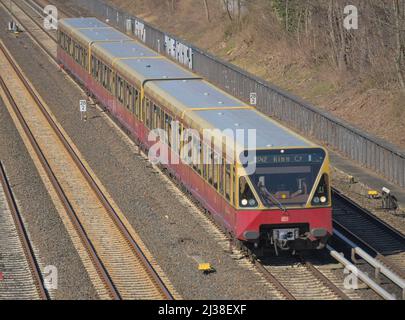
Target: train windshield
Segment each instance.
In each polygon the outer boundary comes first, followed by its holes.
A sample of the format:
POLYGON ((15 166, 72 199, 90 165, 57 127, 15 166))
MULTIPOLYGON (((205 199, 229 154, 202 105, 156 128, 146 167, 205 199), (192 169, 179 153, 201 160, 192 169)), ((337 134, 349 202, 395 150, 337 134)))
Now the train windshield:
MULTIPOLYGON (((251 182, 262 202, 267 207, 281 207, 293 205, 298 205, 303 206, 307 203, 308 199, 326 156, 322 149, 288 149, 286 150, 260 150, 256 152, 256 168, 254 173, 249 176, 251 182)), ((251 191, 247 186, 245 177, 242 177, 240 183, 240 206, 245 207, 251 206, 254 202, 249 199, 251 191)))

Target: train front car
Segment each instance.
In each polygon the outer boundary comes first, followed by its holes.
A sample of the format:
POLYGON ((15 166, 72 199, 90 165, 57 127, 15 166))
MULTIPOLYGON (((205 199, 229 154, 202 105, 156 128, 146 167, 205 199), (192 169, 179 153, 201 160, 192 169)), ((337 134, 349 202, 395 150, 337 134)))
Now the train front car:
POLYGON ((329 158, 326 150, 318 147, 308 148, 283 148, 259 150, 249 154, 245 151, 241 156, 241 164, 238 169, 239 177, 239 208, 236 221, 236 232, 239 239, 251 242, 257 245, 275 248, 276 252, 280 250, 291 250, 322 249, 325 245, 332 232, 331 190, 329 180, 329 158), (250 168, 253 162, 254 168, 250 168))

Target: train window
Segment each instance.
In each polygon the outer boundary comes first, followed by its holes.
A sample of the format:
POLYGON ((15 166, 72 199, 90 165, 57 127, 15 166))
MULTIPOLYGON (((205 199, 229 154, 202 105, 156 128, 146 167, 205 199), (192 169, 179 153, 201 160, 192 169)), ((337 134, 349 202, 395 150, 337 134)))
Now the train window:
POLYGON ((119 83, 120 79, 119 81, 120 77, 117 75, 116 74, 115 81, 115 95, 118 100, 119 100, 119 83))
POLYGON ((124 84, 124 80, 122 79, 120 79, 120 101, 123 105, 124 103, 124 94, 125 96, 124 88, 125 90, 124 84))
POLYGON ((250 187, 246 178, 247 177, 241 177, 239 181, 239 206, 246 208, 257 207, 258 203, 250 187))
POLYGON ((96 64, 94 56, 92 56, 91 61, 91 72, 94 79, 96 76, 96 64))
POLYGON ((105 87, 110 93, 111 91, 111 69, 108 67, 106 67, 105 85, 105 87))
POLYGON ((197 141, 198 149, 198 151, 197 170, 200 175, 202 175, 202 170, 203 165, 202 156, 203 156, 202 149, 202 144, 200 139, 198 135, 197 141))
POLYGON ((231 190, 231 166, 230 164, 226 164, 225 167, 225 195, 226 199, 230 200, 231 190))
POLYGON ((74 49, 74 44, 71 38, 69 38, 69 53, 71 57, 73 57, 74 49))
POLYGON ((67 46, 67 37, 63 32, 62 35, 62 42, 63 48, 66 52, 67 46))
POLYGON ((123 104, 126 108, 127 106, 128 97, 128 93, 127 86, 125 80, 123 82, 123 104))
POLYGON ((147 97, 146 101, 145 116, 145 123, 148 128, 151 128, 151 102, 147 97))
POLYGON ((160 118, 161 116, 161 121, 159 125, 160 125, 159 128, 159 129, 163 129, 164 131, 165 127, 165 113, 163 109, 161 109, 161 113, 160 118))
POLYGON ((209 149, 207 145, 205 144, 203 144, 203 175, 204 179, 208 181, 209 177, 209 163, 210 158, 209 149))
POLYGON ((155 129, 158 128, 160 121, 160 108, 155 104, 154 103, 153 110, 153 127, 151 128, 155 129))
POLYGON ((182 137, 182 133, 184 129, 183 125, 179 122, 177 120, 178 126, 178 137, 177 135, 176 140, 177 154, 180 156, 182 144, 183 143, 181 137, 182 137))
POLYGON ((126 106, 128 110, 131 110, 132 93, 132 88, 128 83, 127 85, 127 90, 128 98, 127 96, 126 106))
POLYGON ((95 80, 97 81, 99 80, 100 66, 99 60, 96 58, 96 71, 95 80))
POLYGON ((237 184, 236 175, 236 171, 235 166, 231 166, 233 167, 232 172, 232 203, 235 204, 236 204, 236 198, 237 200, 236 194, 237 184))
POLYGON ((219 161, 220 157, 215 153, 213 153, 213 186, 217 189, 218 189, 219 173, 219 161))
POLYGON ((212 185, 213 185, 214 165, 213 167, 214 159, 214 153, 212 152, 210 147, 208 147, 209 157, 208 162, 209 160, 208 171, 208 182, 212 185))
MULTIPOLYGON (((193 159, 193 155, 195 154, 194 147, 192 144, 193 140, 193 138, 190 134, 189 136, 188 134, 187 141, 184 142, 182 155, 183 155, 185 161, 189 161, 193 159), (187 144, 187 147, 184 146, 187 144), (187 155, 186 153, 187 150, 187 155)), ((193 161, 189 164, 195 169, 193 161)))
POLYGON ((83 66, 83 59, 84 61, 83 56, 83 50, 81 46, 79 46, 79 63, 83 68, 84 64, 83 66))
POLYGON ((114 93, 115 86, 114 88, 115 81, 115 78, 114 71, 111 69, 109 69, 110 74, 109 75, 109 89, 112 94, 114 93))
POLYGON ((100 60, 99 62, 98 71, 99 69, 98 77, 98 81, 101 85, 102 83, 104 72, 104 67, 102 62, 100 60))
POLYGON ((135 90, 135 116, 139 119, 140 102, 139 92, 136 88, 135 90))
POLYGON ((108 70, 107 66, 104 65, 103 80, 103 87, 106 88, 107 88, 107 82, 108 74, 108 70))
POLYGON ((131 102, 130 108, 130 112, 133 114, 135 113, 135 109, 136 93, 136 89, 133 87, 131 87, 132 91, 131 102))
POLYGON ((123 103, 124 93, 124 87, 123 80, 119 77, 117 77, 117 97, 120 102, 123 103))
POLYGON ((219 190, 220 194, 224 195, 224 167, 223 162, 221 159, 221 164, 219 164, 219 190))
POLYGON ((168 143, 169 147, 171 147, 172 133, 172 120, 171 116, 167 115, 166 116, 165 122, 166 120, 166 122, 168 143))
POLYGON ((116 78, 116 84, 115 88, 116 94, 115 94, 117 99, 119 100, 120 99, 119 96, 120 90, 119 92, 120 88, 120 78, 118 75, 116 78))
POLYGON ((84 68, 88 71, 88 57, 87 50, 83 49, 83 61, 84 59, 83 64, 84 68))
POLYGON ((126 83, 127 82, 123 81, 123 89, 124 87, 123 96, 123 104, 126 108, 127 106, 128 96, 128 92, 126 83))
POLYGON ((199 144, 199 140, 197 136, 193 135, 192 139, 193 141, 193 150, 192 165, 194 170, 200 173, 199 170, 199 159, 200 155, 199 144))

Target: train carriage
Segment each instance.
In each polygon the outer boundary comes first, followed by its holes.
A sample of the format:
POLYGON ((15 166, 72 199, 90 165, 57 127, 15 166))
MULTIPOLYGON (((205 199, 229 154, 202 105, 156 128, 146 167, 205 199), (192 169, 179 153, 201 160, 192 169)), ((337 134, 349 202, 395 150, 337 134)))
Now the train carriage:
POLYGON ((249 106, 214 86, 198 76, 95 18, 72 18, 60 20, 58 34, 58 58, 61 64, 78 78, 110 111, 146 148, 153 148, 157 141, 150 139, 152 130, 159 129, 167 134, 162 143, 170 150, 168 161, 164 164, 171 172, 235 238, 259 245, 270 245, 280 249, 322 248, 332 233, 331 196, 329 177, 329 161, 327 151, 293 132, 249 106), (248 138, 237 139, 238 131, 245 132, 255 130, 255 144, 252 149, 248 138), (180 141, 178 145, 173 137, 182 137, 187 132, 191 132, 186 141, 180 141), (208 129, 212 132, 209 140, 201 138, 208 129), (188 144, 191 146, 185 152, 182 147, 188 144), (197 161, 184 161, 187 157, 197 161))

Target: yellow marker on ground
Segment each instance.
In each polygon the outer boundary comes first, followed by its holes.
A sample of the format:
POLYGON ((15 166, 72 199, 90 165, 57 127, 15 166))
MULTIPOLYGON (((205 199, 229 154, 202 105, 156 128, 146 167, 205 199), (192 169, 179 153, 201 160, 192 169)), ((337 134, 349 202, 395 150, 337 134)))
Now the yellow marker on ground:
POLYGON ((378 191, 374 190, 369 190, 368 193, 367 192, 369 198, 375 198, 379 196, 379 195, 378 191))
POLYGON ((213 269, 210 263, 200 263, 198 267, 199 270, 202 271, 211 271, 213 269))

